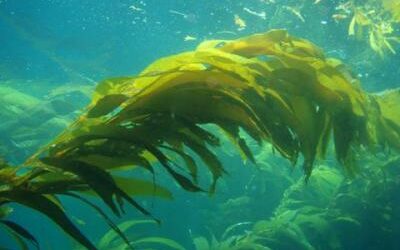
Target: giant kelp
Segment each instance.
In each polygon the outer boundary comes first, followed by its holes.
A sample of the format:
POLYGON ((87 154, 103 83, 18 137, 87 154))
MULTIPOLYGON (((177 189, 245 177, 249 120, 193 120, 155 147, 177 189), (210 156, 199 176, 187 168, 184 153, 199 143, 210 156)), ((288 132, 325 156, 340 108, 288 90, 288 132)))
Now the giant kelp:
POLYGON ((295 163, 300 153, 304 158, 304 170, 310 175, 315 158, 323 156, 332 133, 338 160, 350 171, 352 148, 361 145, 372 147, 379 144, 399 148, 399 144, 391 138, 399 133, 395 121, 386 111, 391 109, 383 101, 362 91, 357 81, 340 61, 332 59, 326 59, 319 48, 307 41, 293 37, 283 30, 274 30, 267 33, 254 35, 232 41, 208 41, 200 44, 197 50, 163 58, 153 63, 138 76, 112 79, 100 83, 86 112, 59 137, 27 163, 33 163, 38 160, 51 166, 67 169, 75 164, 87 169, 91 168, 112 170, 127 165, 139 165, 153 172, 152 163, 155 159, 185 188, 192 191, 201 190, 196 186, 197 164, 187 151, 187 147, 200 157, 213 175, 215 181, 224 173, 224 169, 210 148, 218 145, 217 135, 203 128, 203 124, 214 124, 224 131, 245 157, 254 159, 244 139, 240 137, 238 130, 242 129, 258 142, 268 141, 285 157, 295 163), (185 161, 191 180, 175 170, 172 154, 180 157, 185 161))
MULTIPOLYGON (((41 173, 28 178, 29 185, 23 185, 24 193, 20 193, 19 186, 7 186, 0 196, 2 200, 24 204, 44 213, 56 222, 68 233, 87 247, 94 248, 66 221, 59 223, 64 214, 55 215, 47 213, 55 206, 55 195, 67 194, 87 203, 77 192, 90 190, 96 195, 117 215, 123 214, 123 203, 127 202, 143 214, 151 216, 149 212, 131 197, 130 191, 138 193, 149 185, 140 185, 140 180, 130 181, 116 176, 116 170, 131 171, 139 166, 154 175, 157 166, 161 166, 183 189, 196 192, 205 190, 198 183, 200 159, 212 176, 209 192, 214 192, 217 180, 227 171, 212 149, 219 146, 221 133, 208 129, 206 125, 212 124, 220 129, 232 142, 244 158, 254 161, 252 152, 240 132, 244 131, 258 143, 269 142, 284 157, 294 164, 302 157, 306 179, 310 176, 316 159, 324 157, 331 137, 332 137, 337 158, 349 173, 354 173, 354 153, 361 148, 374 149, 381 146, 399 149, 399 122, 394 114, 393 103, 399 96, 398 91, 385 95, 375 96, 365 93, 346 67, 338 60, 326 58, 318 47, 308 41, 291 36, 284 30, 273 30, 267 33, 257 34, 231 41, 205 41, 197 49, 157 60, 137 76, 109 79, 100 83, 96 89, 91 102, 81 116, 57 138, 29 159, 24 165, 32 167, 32 173, 41 173), (47 199, 42 207, 35 207, 39 200, 31 202, 25 192, 30 192, 36 199, 47 199)), ((152 191, 146 192, 168 197, 167 191, 155 185, 152 191)), ((118 227, 109 223, 118 232, 118 227)), ((98 211, 103 211, 92 205, 98 211)))

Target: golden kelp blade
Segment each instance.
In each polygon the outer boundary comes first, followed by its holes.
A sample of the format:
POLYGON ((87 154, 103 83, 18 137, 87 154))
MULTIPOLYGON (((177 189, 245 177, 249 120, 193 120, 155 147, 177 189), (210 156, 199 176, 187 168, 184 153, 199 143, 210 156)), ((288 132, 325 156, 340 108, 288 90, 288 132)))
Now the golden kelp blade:
MULTIPOLYGON (((283 156, 295 164, 300 154, 304 159, 303 166, 306 176, 310 176, 315 159, 324 156, 331 134, 334 140, 337 158, 349 172, 353 171, 352 153, 362 144, 371 148, 380 145, 398 148, 398 143, 392 139, 400 134, 391 114, 386 111, 381 112, 383 102, 365 93, 340 61, 326 58, 318 47, 308 41, 291 36, 284 30, 273 30, 268 32, 232 40, 203 42, 196 50, 158 59, 137 76, 117 78, 104 81, 97 87, 92 102, 87 108, 87 112, 48 147, 43 148, 35 157, 36 161, 43 156, 46 163, 56 168, 62 167, 63 171, 72 172, 68 162, 81 166, 90 165, 91 173, 106 176, 115 194, 122 191, 109 179, 108 174, 112 177, 114 169, 134 170, 134 166, 141 166, 153 173, 156 161, 184 188, 190 191, 203 191, 197 184, 198 169, 201 164, 194 159, 199 158, 213 175, 210 191, 215 189, 216 182, 226 171, 211 148, 219 146, 218 138, 221 134, 202 128, 207 124, 212 124, 222 129, 245 157, 254 159, 244 139, 238 134, 241 128, 259 143, 270 142, 283 156), (92 159, 108 159, 97 162, 92 159), (192 157, 193 153, 199 157, 192 157)), ((90 184, 110 207, 117 213, 115 204, 94 177, 90 184)), ((72 173, 83 180, 88 179, 87 173, 80 169, 72 173)))

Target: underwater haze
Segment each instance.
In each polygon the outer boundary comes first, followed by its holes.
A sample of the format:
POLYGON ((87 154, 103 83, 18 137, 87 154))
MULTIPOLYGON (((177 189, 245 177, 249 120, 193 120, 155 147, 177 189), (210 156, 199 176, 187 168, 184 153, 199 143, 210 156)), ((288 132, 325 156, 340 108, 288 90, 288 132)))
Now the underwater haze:
POLYGON ((69 249, 256 250, 400 249, 400 63, 400 0, 87 0, 0 0, 0 249, 14 250, 23 249, 65 250, 69 249))

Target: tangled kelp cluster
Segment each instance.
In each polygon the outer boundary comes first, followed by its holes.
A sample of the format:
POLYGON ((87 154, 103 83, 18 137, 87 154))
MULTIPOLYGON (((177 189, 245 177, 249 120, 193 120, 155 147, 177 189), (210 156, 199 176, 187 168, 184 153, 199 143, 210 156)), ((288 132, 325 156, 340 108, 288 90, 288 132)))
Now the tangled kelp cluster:
MULTIPOLYGON (((400 5, 398 1, 392 0, 366 0, 362 1, 354 0, 326 1, 315 1, 302 0, 298 1, 286 1, 287 6, 275 2, 271 5, 275 6, 276 12, 271 18, 269 25, 271 27, 280 26, 283 22, 287 25, 294 23, 301 26, 306 26, 308 30, 313 30, 322 35, 321 40, 333 33, 337 36, 347 40, 346 34, 350 37, 356 40, 358 45, 365 43, 371 50, 382 58, 391 55, 396 54, 397 47, 400 42, 400 36, 398 29, 400 22, 400 5), (334 23, 333 27, 337 27, 340 29, 333 29, 325 27, 330 23, 334 23)), ((331 38, 326 41, 329 45, 331 38)), ((340 49, 335 46, 334 50, 340 49)), ((367 53, 371 55, 374 53, 367 53)))
MULTIPOLYGON (((362 40, 366 38, 371 48, 383 58, 385 51, 389 51, 395 55, 396 52, 392 44, 395 43, 400 43, 400 37, 395 35, 395 28, 400 21, 400 5, 398 2, 390 0, 383 0, 381 1, 366 1, 366 3, 360 4, 349 2, 353 13, 353 16, 350 23, 348 32, 350 36, 356 36, 357 39, 362 40)), ((340 10, 345 12, 345 9, 340 10)))
POLYGON ((1 173, 2 185, 0 196, 2 203, 17 202, 45 214, 60 226, 63 230, 89 249, 96 248, 68 219, 57 195, 67 195, 87 204, 101 214, 112 228, 130 245, 125 236, 100 208, 81 196, 88 190, 97 196, 118 216, 124 212, 122 203, 127 202, 143 214, 151 216, 148 210, 133 199, 131 195, 152 194, 167 198, 171 194, 165 189, 145 180, 117 176, 116 170, 131 171, 140 166, 154 175, 156 166, 160 166, 184 189, 195 192, 205 190, 198 182, 199 158, 213 175, 209 191, 214 192, 217 181, 226 171, 212 149, 219 146, 220 131, 212 131, 205 126, 211 124, 218 128, 231 140, 243 157, 254 162, 254 157, 240 131, 244 131, 258 143, 270 142, 277 151, 295 165, 301 156, 306 177, 310 176, 316 159, 323 158, 332 136, 337 158, 349 173, 354 173, 354 154, 365 148, 372 150, 380 146, 399 150, 400 122, 396 114, 400 97, 398 90, 376 96, 363 92, 347 68, 340 61, 325 58, 321 50, 310 42, 291 36, 284 30, 274 30, 231 41, 204 41, 196 50, 160 59, 149 66, 139 76, 116 78, 103 81, 96 89, 91 102, 82 116, 78 119, 56 139, 33 156, 24 164, 29 170, 21 175, 16 174, 19 168, 4 166, 1 173))
POLYGON ((399 172, 398 167, 400 162, 398 156, 385 161, 371 161, 371 164, 365 166, 364 176, 350 181, 345 179, 336 169, 325 166, 319 167, 315 172, 316 178, 312 179, 307 187, 300 181, 288 188, 280 204, 277 208, 274 215, 270 219, 257 222, 250 231, 233 235, 235 241, 226 239, 218 244, 214 249, 305 249, 309 250, 316 249, 382 249, 383 245, 386 249, 395 249, 399 248, 398 236, 400 228, 397 223, 399 212, 399 200, 396 195, 399 184, 398 180, 399 172))

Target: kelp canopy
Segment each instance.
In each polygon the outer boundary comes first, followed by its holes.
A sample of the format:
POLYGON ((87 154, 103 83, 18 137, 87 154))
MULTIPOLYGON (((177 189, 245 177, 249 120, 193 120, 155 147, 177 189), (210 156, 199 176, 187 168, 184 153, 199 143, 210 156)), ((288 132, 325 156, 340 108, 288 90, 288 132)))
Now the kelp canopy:
MULTIPOLYGON (((146 215, 151 215, 129 195, 134 194, 155 194, 166 198, 170 195, 167 190, 142 180, 117 177, 114 170, 129 170, 140 166, 152 173, 159 164, 183 188, 189 191, 203 191, 197 181, 200 159, 213 176, 210 191, 215 191, 216 182, 226 171, 212 149, 219 146, 220 132, 213 131, 202 125, 213 124, 226 134, 244 158, 254 161, 252 153, 240 131, 244 131, 258 143, 270 142, 282 156, 295 164, 301 157, 306 178, 310 177, 315 160, 325 156, 330 139, 333 138, 336 157, 349 173, 354 173, 354 153, 365 148, 371 150, 382 147, 400 150, 400 121, 398 117, 400 98, 400 92, 396 90, 378 95, 369 95, 360 89, 358 81, 340 61, 324 57, 320 49, 308 41, 291 36, 284 30, 274 30, 230 41, 206 41, 200 44, 196 50, 175 55, 157 60, 137 76, 116 78, 103 81, 96 89, 91 103, 82 116, 50 144, 44 147, 26 162, 33 170, 19 178, 5 170, 3 186, 0 197, 4 202, 18 202, 44 213, 55 221, 68 233, 88 248, 95 248, 70 222, 63 212, 56 214, 49 211, 62 205, 54 198, 56 194, 67 194, 86 202, 77 192, 91 190, 117 215, 121 215, 123 199, 146 215)), ((112 227, 118 231, 117 227, 109 221, 112 227)))

